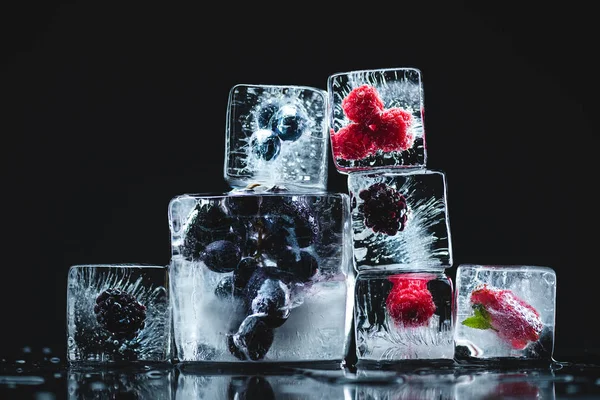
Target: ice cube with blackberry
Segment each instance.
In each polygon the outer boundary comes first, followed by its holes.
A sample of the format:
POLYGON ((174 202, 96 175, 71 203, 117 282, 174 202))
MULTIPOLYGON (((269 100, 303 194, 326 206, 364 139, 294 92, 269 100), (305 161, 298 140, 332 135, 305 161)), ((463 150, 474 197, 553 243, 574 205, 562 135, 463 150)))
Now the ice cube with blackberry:
POLYGON ((351 198, 353 239, 353 249, 356 268, 362 270, 442 270, 452 265, 452 251, 449 218, 447 206, 447 189, 445 172, 421 169, 399 171, 392 169, 385 170, 352 172, 348 177, 348 185, 351 198))
POLYGON ((253 183, 267 185, 284 184, 299 191, 310 192, 326 190, 327 174, 327 160, 329 145, 329 136, 327 128, 327 91, 307 86, 238 84, 231 88, 227 107, 224 178, 232 188, 241 188, 253 183))
POLYGON ((351 269, 351 255, 347 244, 350 236, 349 209, 349 196, 345 194, 309 194, 294 191, 282 186, 249 185, 221 195, 184 195, 173 198, 169 205, 172 257, 170 267, 170 281, 172 293, 174 339, 178 359, 184 362, 210 361, 217 362, 260 361, 301 361, 305 359, 325 360, 342 359, 346 348, 346 299, 347 277, 351 269), (218 217, 214 233, 207 225, 199 210, 218 217), (208 241, 197 240, 199 231, 208 241), (332 218, 344 220, 333 223, 332 218), (191 243, 194 249, 185 249, 191 243), (187 239, 190 234, 196 239, 187 239))
POLYGON ((160 362, 168 361, 171 357, 170 346, 170 323, 167 271, 167 267, 139 264, 94 264, 70 266, 67 283, 67 359, 70 364, 93 363, 110 363, 127 361, 160 362))

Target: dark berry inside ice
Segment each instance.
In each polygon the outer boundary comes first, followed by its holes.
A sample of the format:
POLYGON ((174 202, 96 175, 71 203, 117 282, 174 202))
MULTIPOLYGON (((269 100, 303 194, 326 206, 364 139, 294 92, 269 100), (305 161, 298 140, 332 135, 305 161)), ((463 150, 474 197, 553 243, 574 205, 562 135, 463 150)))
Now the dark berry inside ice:
POLYGON ((185 227, 182 254, 185 257, 189 259, 197 259, 204 247, 213 241, 225 239, 230 233, 230 220, 224 210, 216 204, 199 204, 192 212, 185 227))
POLYGON ((259 108, 256 115, 258 127, 261 129, 270 129, 272 125, 272 120, 279 107, 276 103, 270 103, 264 102, 259 108))
POLYGON ((239 245, 227 240, 218 240, 207 245, 200 255, 200 259, 212 271, 221 273, 234 271, 241 258, 241 251, 239 245))
POLYGON ((252 376, 248 377, 232 377, 227 392, 227 399, 246 400, 274 400, 277 398, 275 392, 267 379, 261 376, 252 376))
POLYGON ((270 161, 274 159, 279 155, 281 148, 281 140, 275 132, 267 129, 260 129, 252 134, 250 138, 250 150, 255 156, 266 161, 270 161))
POLYGON ((319 223, 314 211, 304 201, 290 197, 274 196, 267 196, 263 198, 260 209, 261 214, 265 215, 268 222, 276 223, 281 228, 285 228, 291 236, 287 235, 289 240, 289 245, 302 248, 307 247, 316 241, 319 235, 319 223))
POLYGON ((395 189, 383 183, 375 183, 368 188, 360 191, 359 196, 364 202, 359 205, 359 211, 363 213, 365 226, 372 229, 375 233, 381 233, 392 236, 397 234, 398 231, 404 231, 407 220, 407 213, 408 207, 405 197, 395 189))
POLYGON ((259 262, 252 257, 243 257, 240 261, 234 271, 233 278, 234 286, 237 288, 244 288, 247 284, 257 268, 259 267, 259 262))
POLYGON ((316 274, 318 267, 318 261, 311 253, 302 250, 298 252, 292 251, 287 252, 278 260, 277 265, 281 270, 286 271, 294 275, 299 281, 303 282, 307 281, 316 274))
POLYGON ((238 216, 252 216, 257 214, 259 209, 259 197, 254 195, 244 194, 237 195, 232 195, 227 198, 227 206, 233 215, 238 216))
POLYGON ((250 279, 246 287, 244 294, 247 304, 249 313, 263 316, 266 323, 271 327, 279 327, 286 321, 290 314, 292 302, 292 285, 295 278, 293 276, 274 267, 263 267, 257 269, 250 279))
POLYGON ((285 104, 279 108, 273 117, 271 129, 278 134, 281 139, 287 141, 294 141, 300 138, 307 124, 307 117, 304 111, 292 104, 285 104))
POLYGON ((274 336, 273 328, 269 327, 262 317, 251 315, 244 319, 236 333, 228 337, 228 347, 231 353, 236 357, 242 360, 249 359, 255 361, 263 359, 269 350, 273 342, 274 336))
POLYGON ((231 275, 227 275, 220 280, 216 286, 214 292, 217 297, 223 299, 231 298, 232 296, 241 294, 241 291, 235 287, 234 281, 234 277, 231 275))
POLYGON ((141 329, 145 327, 146 311, 146 307, 136 300, 134 296, 124 291, 115 288, 111 288, 102 292, 96 299, 96 303, 94 307, 94 312, 98 323, 116 338, 133 339, 141 329))

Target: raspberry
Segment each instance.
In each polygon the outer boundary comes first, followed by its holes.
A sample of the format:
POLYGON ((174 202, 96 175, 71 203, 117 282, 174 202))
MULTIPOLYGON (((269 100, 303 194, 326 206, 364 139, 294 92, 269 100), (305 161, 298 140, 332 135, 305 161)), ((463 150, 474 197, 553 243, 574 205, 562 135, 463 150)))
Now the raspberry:
POLYGON ((369 134, 371 132, 369 126, 352 123, 344 127, 334 134, 333 130, 331 131, 332 147, 333 153, 336 158, 351 159, 361 159, 369 155, 373 150, 373 143, 369 134))
POLYGON ((433 315, 436 309, 432 294, 427 288, 427 282, 431 279, 427 276, 417 276, 413 274, 398 274, 387 278, 393 283, 393 287, 386 300, 386 305, 389 315, 397 325, 409 327, 415 327, 427 325, 430 319, 433 315))
POLYGON ((342 101, 342 108, 347 117, 352 121, 355 122, 368 125, 375 119, 384 108, 384 104, 374 87, 366 84, 365 84, 352 90, 342 101))
POLYGON ((396 151, 404 151, 412 147, 414 142, 414 137, 412 133, 409 129, 412 123, 412 115, 408 112, 398 107, 394 107, 383 111, 375 123, 376 129, 372 136, 375 146, 385 152, 396 151))
POLYGON ((133 295, 119 289, 111 288, 101 293, 96 299, 96 303, 94 310, 98 323, 115 337, 125 339, 132 339, 137 335, 138 331, 144 328, 146 315, 146 307, 137 301, 133 295))
POLYGON ((520 350, 526 347, 528 343, 537 341, 543 328, 543 324, 537 311, 531 305, 514 295, 512 291, 496 289, 484 285, 471 293, 471 303, 476 312, 474 317, 467 318, 462 324, 480 329, 492 329, 497 332, 498 336, 510 344, 515 349, 520 350))
POLYGON ((365 201, 359 205, 359 211, 363 213, 365 225, 370 228, 376 233, 380 232, 391 236, 395 235, 398 231, 403 231, 407 221, 407 214, 408 208, 406 200, 404 196, 393 188, 383 183, 375 183, 368 188, 360 191, 358 196, 365 201))

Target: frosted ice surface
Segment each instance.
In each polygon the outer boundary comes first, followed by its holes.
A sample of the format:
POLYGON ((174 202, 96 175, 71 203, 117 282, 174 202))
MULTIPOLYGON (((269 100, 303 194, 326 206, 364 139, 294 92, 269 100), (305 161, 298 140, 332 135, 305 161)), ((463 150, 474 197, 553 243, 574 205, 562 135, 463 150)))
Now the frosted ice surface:
POLYGON ((394 68, 389 69, 362 70, 332 74, 328 79, 328 91, 330 100, 329 118, 330 134, 334 163, 339 172, 344 173, 367 169, 419 167, 426 167, 426 154, 425 134, 423 126, 423 91, 420 70, 413 68, 394 68), (356 93, 357 101, 351 101, 356 93), (352 112, 348 115, 348 105, 352 112))
POLYGON ((327 106, 327 92, 320 89, 300 86, 250 85, 241 84, 233 87, 230 91, 226 125, 225 179, 232 188, 241 188, 253 183, 259 183, 267 185, 282 184, 297 190, 312 191, 326 189, 329 143, 326 118, 327 106))
POLYGON ((457 269, 456 284, 456 326, 455 337, 457 357, 463 358, 484 359, 513 358, 550 360, 553 352, 554 340, 556 285, 556 275, 552 268, 541 266, 514 266, 460 264, 457 269))
POLYGON ((234 362, 245 361, 249 358, 255 361, 341 361, 346 353, 350 314, 346 290, 352 282, 349 207, 349 196, 345 194, 250 194, 244 191, 220 196, 184 195, 171 199, 169 210, 172 251, 170 278, 175 348, 179 361, 234 362), (215 250, 215 243, 227 250, 221 253, 215 250), (255 343, 248 344, 250 333, 255 343))
POLYGON ((351 198, 354 256, 358 270, 379 269, 406 269, 417 270, 425 268, 443 269, 452 265, 452 251, 447 202, 445 173, 427 170, 400 171, 394 170, 354 172, 348 176, 348 186, 351 198))
POLYGON ((167 268, 163 266, 118 264, 108 265, 74 265, 69 270, 67 286, 67 361, 72 362, 152 361, 165 361, 170 359, 170 324, 169 303, 167 287, 167 268), (108 293, 112 294, 111 298, 104 297, 108 293))
POLYGON ((357 359, 380 362, 394 362, 404 360, 439 359, 452 359, 454 354, 452 310, 453 286, 449 278, 442 273, 405 272, 394 274, 358 274, 356 284, 355 309, 357 359))

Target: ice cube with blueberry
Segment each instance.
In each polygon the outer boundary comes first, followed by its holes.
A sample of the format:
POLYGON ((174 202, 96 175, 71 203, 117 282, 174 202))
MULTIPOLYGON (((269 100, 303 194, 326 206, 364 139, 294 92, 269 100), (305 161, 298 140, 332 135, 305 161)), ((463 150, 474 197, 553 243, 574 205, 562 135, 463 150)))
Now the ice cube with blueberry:
POLYGON ((554 342, 556 284, 556 274, 552 268, 543 266, 511 265, 488 265, 460 264, 456 272, 456 289, 455 298, 456 327, 455 334, 456 358, 461 361, 490 362, 515 360, 519 361, 546 362, 552 359, 554 342))
POLYGON ((169 204, 172 258, 169 268, 172 299, 174 340, 177 360, 184 362, 303 361, 335 361, 343 359, 348 349, 347 336, 351 315, 348 311, 347 288, 351 281, 352 262, 350 246, 349 198, 347 194, 312 194, 291 192, 277 187, 260 188, 254 187, 218 195, 193 194, 176 196, 169 204))
POLYGON ((130 362, 161 362, 170 360, 170 316, 166 266, 139 264, 94 264, 71 266, 68 273, 67 290, 67 361, 73 364, 84 363, 109 363, 125 361, 130 362))
POLYGON ((392 68, 388 69, 362 70, 339 73, 329 76, 327 86, 330 102, 328 123, 334 163, 339 172, 344 173, 367 169, 425 167, 427 156, 423 123, 423 90, 420 70, 413 68, 392 68))
POLYGON ((250 184, 259 183, 265 185, 283 184, 296 190, 312 191, 317 190, 322 191, 326 189, 329 145, 326 116, 327 110, 327 92, 321 89, 303 86, 253 85, 237 84, 230 90, 227 110, 225 152, 225 179, 232 188, 242 188, 250 184))
POLYGON ((355 304, 354 308, 355 318, 356 352, 359 367, 386 366, 405 361, 415 362, 425 360, 433 365, 436 362, 447 363, 452 361, 454 355, 452 302, 454 293, 451 279, 444 272, 409 272, 379 273, 360 272, 356 278, 355 304))
POLYGON ((348 175, 348 187, 351 199, 354 255, 357 269, 403 269, 418 270, 423 268, 443 269, 452 265, 452 248, 447 203, 447 191, 445 173, 426 169, 400 170, 358 171, 348 175))

